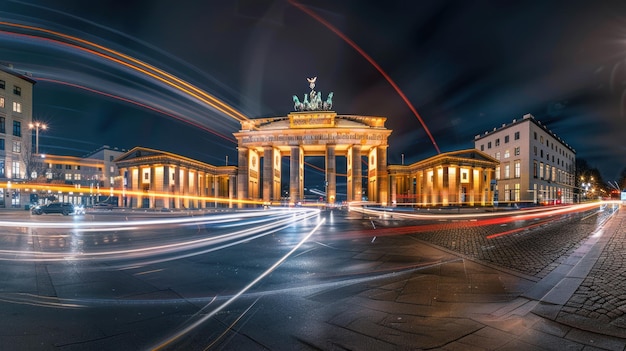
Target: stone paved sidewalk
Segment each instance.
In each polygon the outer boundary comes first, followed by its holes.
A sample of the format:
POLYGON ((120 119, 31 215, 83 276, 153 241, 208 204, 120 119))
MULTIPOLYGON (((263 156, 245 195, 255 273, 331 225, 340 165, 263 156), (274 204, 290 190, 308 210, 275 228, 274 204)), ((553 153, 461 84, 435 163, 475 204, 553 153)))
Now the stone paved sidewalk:
POLYGON ((556 321, 585 330, 618 337, 626 338, 626 209, 622 208, 604 232, 612 235, 608 240, 592 269, 571 297, 556 316, 556 321))

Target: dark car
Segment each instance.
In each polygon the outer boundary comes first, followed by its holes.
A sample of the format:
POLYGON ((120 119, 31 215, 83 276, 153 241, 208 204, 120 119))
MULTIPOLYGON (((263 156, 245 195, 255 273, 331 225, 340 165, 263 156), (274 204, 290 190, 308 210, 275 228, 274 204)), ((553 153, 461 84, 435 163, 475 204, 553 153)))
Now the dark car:
POLYGON ((46 205, 36 206, 31 210, 32 214, 38 215, 45 214, 53 214, 55 213, 65 215, 73 214, 78 213, 75 208, 73 204, 67 203, 56 202, 54 203, 50 203, 46 205))

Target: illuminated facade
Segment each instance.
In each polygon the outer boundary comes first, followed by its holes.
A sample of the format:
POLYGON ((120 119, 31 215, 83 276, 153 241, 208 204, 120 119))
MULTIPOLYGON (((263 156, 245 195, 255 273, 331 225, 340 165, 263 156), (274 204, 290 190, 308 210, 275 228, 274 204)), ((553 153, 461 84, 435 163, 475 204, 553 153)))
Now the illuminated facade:
POLYGON ((241 122, 241 130, 234 134, 238 142, 238 160, 237 191, 238 199, 244 201, 262 200, 267 203, 281 201, 281 157, 289 157, 289 202, 294 205, 304 199, 304 157, 309 156, 321 156, 325 158, 325 182, 327 201, 332 204, 336 201, 337 156, 345 156, 347 173, 347 201, 360 201, 366 190, 369 200, 385 204, 389 202, 387 162, 388 138, 392 131, 383 127, 387 118, 351 115, 338 115, 332 111, 298 111, 282 117, 249 120, 241 122), (362 159, 367 158, 367 174, 362 174, 362 159), (362 178, 367 178, 367 189, 363 188, 362 178))
POLYGON ((490 156, 474 149, 439 154, 425 160, 408 165, 389 165, 390 188, 392 204, 398 205, 421 206, 488 206, 494 204, 494 187, 492 186, 495 170, 499 162, 490 156))
POLYGON ((11 188, 11 183, 22 182, 28 178, 27 166, 33 152, 31 149, 32 145, 31 134, 28 127, 32 120, 32 94, 35 81, 14 71, 9 67, 0 65, 0 181, 7 183, 6 187, 0 188, 0 207, 21 207, 23 203, 28 203, 30 199, 22 199, 22 194, 19 188, 11 188))
POLYGON ((576 151, 530 114, 525 114, 521 120, 515 120, 511 123, 476 136, 474 140, 475 148, 488 154, 500 161, 500 165, 496 170, 495 176, 497 183, 498 201, 506 203, 574 203, 575 169, 575 159, 576 151))
POLYGON ((141 147, 136 147, 114 160, 119 170, 122 184, 117 194, 118 198, 117 202, 120 207, 137 208, 194 209, 201 209, 209 207, 232 207, 232 201, 234 197, 234 186, 237 173, 235 166, 215 166, 167 152, 141 147))

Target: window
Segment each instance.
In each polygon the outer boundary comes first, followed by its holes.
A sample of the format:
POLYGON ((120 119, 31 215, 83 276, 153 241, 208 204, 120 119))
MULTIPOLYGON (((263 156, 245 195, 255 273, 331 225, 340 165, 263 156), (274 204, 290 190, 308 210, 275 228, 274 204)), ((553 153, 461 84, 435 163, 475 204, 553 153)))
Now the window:
POLYGON ((496 147, 500 145, 500 139, 499 138, 495 140, 495 145, 496 147))
POLYGON ((550 170, 550 165, 546 164, 545 167, 545 176, 546 180, 548 180, 549 182, 551 173, 550 170))
POLYGON ((4 178, 5 176, 5 163, 3 159, 1 162, 0 160, 0 177, 4 178))
POLYGON ((68 173, 66 173, 65 176, 65 180, 72 180, 72 174, 68 173))
POLYGON ((540 143, 543 144, 543 136, 540 136, 540 143))
POLYGON ((505 194, 505 201, 510 201, 510 186, 507 184, 506 183, 504 188, 505 194))
POLYGON ((509 135, 506 135, 504 139, 504 143, 508 143, 509 141, 509 135))
POLYGON ((13 112, 20 113, 22 112, 21 107, 21 103, 17 102, 13 102, 13 112))
POLYGON ((4 117, 0 117, 0 133, 6 133, 5 127, 6 121, 4 117))
POLYGON ((14 178, 20 178, 20 162, 18 161, 13 161, 12 164, 12 170, 11 177, 14 178))
POLYGON ((109 156, 109 161, 112 162, 113 162, 114 158, 114 156, 112 155, 109 156))
POLYGON ((4 80, 0 80, 0 89, 3 89, 4 91, 6 84, 4 80))
POLYGON ((536 161, 534 161, 533 164, 533 177, 536 178, 538 177, 538 165, 536 161))
POLYGON ((540 174, 539 175, 540 179, 543 179, 544 175, 544 169, 543 162, 541 162, 540 165, 539 170, 540 174))
POLYGON ((538 133, 534 132, 534 140, 537 140, 537 134, 538 133))
POLYGON ((505 159, 510 157, 510 150, 508 149, 506 149, 504 155, 504 157, 505 159))
POLYGON ((552 174, 551 179, 554 181, 556 181, 556 167, 552 167, 552 174))
POLYGON ((496 152, 495 157, 497 160, 500 160, 500 152, 496 152))
POLYGON ((65 169, 67 170, 71 170, 72 169, 71 165, 65 165, 65 169))
POLYGON ((16 136, 21 137, 21 122, 17 121, 13 121, 13 135, 16 136))
POLYGON ((540 150, 540 157, 543 158, 544 157, 544 153, 543 150, 540 150))
POLYGON ((510 177, 510 166, 507 162, 507 164, 505 164, 504 173, 504 179, 509 179, 510 177))
POLYGON ((514 140, 519 140, 520 138, 520 132, 518 131, 519 132, 515 132, 514 135, 514 140))
POLYGON ((534 155, 537 156, 537 148, 538 147, 534 146, 534 155))
POLYGON ((13 91, 14 94, 18 96, 21 96, 21 88, 18 86, 14 86, 13 91))
POLYGON ((482 151, 484 151, 484 144, 481 144, 480 149, 482 151))
POLYGON ((495 179, 499 180, 500 178, 500 166, 496 166, 495 173, 495 179))
POLYGON ((515 195, 515 201, 520 201, 520 190, 521 186, 518 182, 517 184, 516 182, 514 191, 515 195))
POLYGON ((16 153, 20 153, 21 151, 21 142, 19 141, 13 141, 12 151, 16 153))
POLYGON ((514 164, 514 177, 516 178, 520 178, 521 176, 521 164, 519 160, 516 160, 514 164))
POLYGON ((490 149, 491 149, 492 145, 491 141, 490 143, 489 141, 488 143, 487 146, 488 144, 487 148, 490 149))
POLYGON ((0 108, 4 108, 5 106, 5 101, 4 97, 0 97, 0 108))
POLYGON ((76 170, 80 170, 81 168, 80 164, 79 166, 78 164, 76 167, 76 170))
POLYGON ((81 174, 74 174, 74 179, 77 180, 81 180, 81 174))
POLYGON ((514 155, 517 156, 521 155, 520 154, 520 147, 515 147, 514 151, 514 155))
POLYGON ((62 169, 62 165, 60 164, 56 164, 55 167, 57 169, 62 169))
POLYGON ((5 150, 5 139, 0 139, 0 150, 5 150))

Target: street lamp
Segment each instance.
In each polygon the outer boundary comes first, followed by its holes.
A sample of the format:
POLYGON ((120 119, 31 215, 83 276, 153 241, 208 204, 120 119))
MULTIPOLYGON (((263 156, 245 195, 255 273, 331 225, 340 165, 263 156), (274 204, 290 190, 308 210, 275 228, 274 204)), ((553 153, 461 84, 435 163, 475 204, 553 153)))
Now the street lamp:
POLYGON ((30 123, 29 126, 30 129, 35 129, 36 133, 36 154, 39 154, 38 144, 39 144, 39 129, 46 130, 47 127, 46 124, 39 122, 33 122, 35 123, 30 123))

